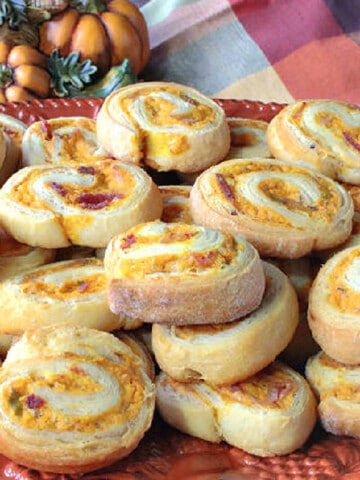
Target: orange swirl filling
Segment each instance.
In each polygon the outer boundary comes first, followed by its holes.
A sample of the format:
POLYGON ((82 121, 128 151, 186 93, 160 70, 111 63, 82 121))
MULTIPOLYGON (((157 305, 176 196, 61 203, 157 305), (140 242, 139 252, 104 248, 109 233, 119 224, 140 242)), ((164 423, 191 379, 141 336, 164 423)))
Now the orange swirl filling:
MULTIPOLYGON (((350 148, 356 151, 357 155, 360 151, 360 127, 351 127, 341 115, 326 110, 326 105, 324 105, 324 110, 315 114, 314 117, 314 123, 327 128, 331 133, 333 140, 337 139, 346 144, 350 148)), ((304 113, 309 104, 307 102, 303 102, 291 111, 291 115, 288 119, 288 121, 301 131, 304 136, 313 136, 313 133, 309 133, 307 128, 303 121, 304 113)), ((359 113, 359 109, 350 105, 346 105, 344 108, 344 115, 351 115, 354 113, 359 113)), ((323 144, 318 137, 315 142, 321 147, 324 148, 323 144)), ((324 149, 328 149, 326 145, 324 149)))
POLYGON ((74 355, 72 365, 66 372, 58 373, 49 372, 30 375, 15 379, 4 388, 3 392, 2 405, 5 413, 11 420, 25 428, 34 430, 45 431, 93 433, 136 419, 144 401, 145 389, 143 380, 140 374, 137 362, 127 356, 123 356, 120 363, 116 363, 101 357, 93 359, 77 357, 74 355), (120 394, 114 406, 98 413, 92 413, 90 404, 88 414, 80 415, 74 415, 63 413, 54 407, 45 399, 35 393, 40 388, 50 389, 53 395, 67 394, 73 398, 74 405, 81 400, 81 394, 96 394, 101 392, 103 386, 99 384, 82 368, 77 366, 81 362, 87 364, 91 362, 116 378, 120 388, 120 394))
POLYGON ((222 397, 229 401, 238 402, 249 407, 260 407, 276 409, 283 409, 290 408, 293 404, 295 395, 297 390, 297 386, 295 380, 290 377, 288 373, 272 365, 259 373, 240 383, 229 386, 219 387, 219 392, 222 397))
POLYGON ((342 258, 332 270, 328 277, 329 292, 328 297, 329 302, 337 309, 343 312, 354 314, 359 314, 360 310, 360 292, 353 290, 346 280, 346 273, 351 266, 353 262, 357 260, 360 261, 360 248, 357 248, 342 258))
POLYGON ((102 273, 102 264, 101 260, 89 259, 79 259, 78 261, 74 261, 67 267, 60 265, 53 264, 54 266, 24 275, 22 279, 18 284, 22 291, 28 295, 35 295, 41 298, 47 297, 56 300, 62 300, 67 301, 79 299, 85 295, 90 295, 106 291, 107 282, 105 273, 102 273), (48 275, 64 272, 65 280, 60 283, 51 282, 51 280, 45 280, 48 275), (92 266, 98 267, 98 271, 90 274, 82 273, 81 267, 92 266), (66 272, 69 268, 74 272, 70 279, 66 277, 66 272), (76 268, 79 268, 79 275, 76 274, 76 268))
POLYGON ((214 269, 219 270, 229 265, 235 261, 239 251, 243 246, 237 244, 232 236, 224 234, 222 244, 216 248, 206 249, 205 240, 203 251, 192 251, 192 244, 195 240, 197 236, 202 234, 196 228, 186 224, 172 224, 161 233, 156 233, 149 235, 148 231, 143 235, 141 227, 132 229, 123 239, 121 245, 121 250, 128 251, 135 247, 140 248, 147 245, 156 244, 163 246, 163 252, 157 252, 150 256, 134 258, 122 256, 121 261, 121 276, 139 277, 152 274, 161 273, 184 272, 193 273, 202 272, 206 270, 214 269), (166 253, 166 244, 180 243, 184 244, 178 253, 166 253))
POLYGON ((194 223, 190 211, 189 203, 188 201, 190 193, 190 189, 180 187, 175 189, 161 186, 160 189, 161 195, 163 199, 163 209, 162 213, 161 220, 167 223, 181 222, 182 223, 194 223), (167 201, 172 198, 171 202, 167 201))
MULTIPOLYGON (((86 130, 95 136, 96 134, 96 122, 91 119, 84 118, 79 122, 66 122, 63 120, 52 119, 51 122, 45 120, 40 122, 33 127, 34 133, 40 136, 42 140, 42 146, 46 153, 47 157, 51 159, 54 154, 59 154, 58 150, 59 142, 61 142, 61 152, 62 160, 78 162, 93 157, 94 153, 99 146, 95 143, 90 141, 84 134, 83 130, 86 130), (59 132, 63 128, 71 128, 71 130, 66 132, 59 132), (80 129, 78 125, 80 123, 80 129)), ((99 159, 99 157, 94 157, 94 159, 99 159)))
MULTIPOLYGON (((59 196, 64 204, 67 204, 80 209, 95 210, 111 207, 118 208, 125 202, 132 193, 135 185, 135 180, 131 172, 124 168, 119 164, 112 161, 104 161, 91 165, 80 165, 75 171, 77 175, 92 175, 93 181, 92 186, 84 186, 64 181, 62 182, 52 181, 44 182, 44 188, 50 189, 53 195, 59 196)), ((48 204, 32 192, 32 184, 40 178, 43 172, 45 175, 49 172, 56 171, 56 167, 49 167, 49 170, 32 168, 28 170, 21 182, 12 189, 10 196, 13 201, 35 209, 48 210, 49 208, 48 204)), ((79 216, 76 216, 76 220, 79 220, 79 216)), ((72 168, 69 172, 74 172, 72 168)))
POLYGON ((141 97, 143 100, 148 123, 158 127, 168 127, 181 125, 197 129, 201 129, 210 122, 214 122, 216 117, 214 109, 209 105, 200 102, 193 97, 188 96, 182 90, 175 87, 168 87, 146 88, 138 89, 131 93, 125 96, 120 96, 117 100, 121 109, 126 112, 131 119, 131 107, 134 101, 141 97), (183 102, 191 107, 185 111, 177 112, 179 107, 168 98, 154 95, 162 93, 170 94, 178 98, 183 102))
MULTIPOLYGON (((249 216, 258 221, 292 227, 291 221, 269 207, 259 206, 245 198, 240 192, 240 185, 245 183, 247 177, 254 173, 269 172, 304 175, 304 170, 286 165, 266 163, 246 162, 239 163, 228 167, 223 167, 212 178, 211 185, 215 195, 221 197, 222 201, 228 204, 231 215, 243 214, 249 216)), ((320 194, 316 204, 307 204, 302 197, 301 190, 295 185, 280 178, 269 178, 258 183, 258 187, 262 194, 272 203, 313 218, 331 221, 338 211, 341 201, 339 194, 327 179, 309 177, 309 181, 315 181, 320 194)))

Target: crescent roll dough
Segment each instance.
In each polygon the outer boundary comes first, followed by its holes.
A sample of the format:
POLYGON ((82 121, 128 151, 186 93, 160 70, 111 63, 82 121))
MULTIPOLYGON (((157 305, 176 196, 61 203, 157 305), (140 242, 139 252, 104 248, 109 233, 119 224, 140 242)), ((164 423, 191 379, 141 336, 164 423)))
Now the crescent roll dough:
POLYGON ((23 166, 33 165, 47 163, 55 163, 74 162, 81 163, 98 160, 106 154, 99 145, 96 132, 96 120, 84 117, 60 117, 56 118, 38 121, 31 124, 27 129, 24 135, 22 143, 22 148, 23 166))
POLYGON ((83 473, 102 468, 128 455, 135 449, 152 422, 155 404, 155 389, 142 356, 124 341, 111 334, 81 327, 57 326, 27 332, 19 341, 12 346, 0 370, 0 452, 12 460, 29 468, 56 473, 83 473))
POLYGON ((302 376, 284 364, 276 362, 252 377, 229 386, 215 386, 204 382, 192 383, 182 383, 174 380, 162 371, 156 379, 157 399, 157 410, 167 423, 185 433, 215 443, 224 441, 249 453, 264 457, 291 453, 303 445, 312 431, 316 421, 316 402, 310 387, 302 376))
POLYGON ((243 236, 257 248, 261 256, 272 256, 282 258, 298 258, 314 250, 319 250, 340 244, 351 234, 354 209, 352 199, 345 189, 329 178, 309 168, 278 160, 255 158, 228 160, 209 168, 198 177, 191 191, 190 198, 190 207, 193 218, 196 223, 212 228, 243 236))
POLYGON ((138 164, 142 162, 158 171, 198 172, 216 163, 224 158, 230 148, 230 132, 223 109, 211 99, 192 88, 180 84, 164 82, 144 82, 126 86, 115 91, 106 98, 97 116, 97 131, 99 142, 111 155, 124 161, 138 164))
POLYGON ((360 263, 360 244, 353 247, 349 247, 333 255, 323 266, 317 275, 310 291, 308 316, 309 326, 315 339, 325 353, 340 362, 352 364, 360 364, 360 315, 359 311, 360 293, 359 273, 360 263))
POLYGON ((9 179, 0 191, 0 220, 8 232, 17 240, 28 245, 55 248, 67 247, 72 244, 90 247, 105 247, 112 237, 138 223, 159 218, 162 211, 162 199, 159 190, 148 174, 141 168, 112 160, 104 160, 88 165, 84 164, 70 165, 37 165, 22 168, 9 179))
POLYGON ((310 99, 291 103, 279 112, 270 123, 267 132, 267 140, 270 150, 276 158, 294 162, 306 163, 332 178, 358 185, 360 184, 360 107, 356 105, 334 100, 314 100, 310 99))
POLYGON ((9 278, 0 283, 0 303, 2 310, 2 314, 0 322, 0 333, 19 335, 28 329, 59 323, 64 323, 111 331, 119 326, 118 317, 110 311, 107 301, 107 281, 101 260, 94 258, 86 258, 52 263, 9 278))
POLYGON ((111 240, 106 248, 104 260, 105 271, 109 281, 108 288, 108 301, 113 312, 122 313, 132 318, 138 318, 145 322, 184 324, 222 323, 234 320, 257 308, 261 301, 264 292, 265 278, 262 264, 257 251, 246 240, 199 226, 180 223, 166 223, 158 221, 138 225, 111 240))
POLYGON ((306 376, 309 382, 317 396, 319 401, 318 408, 321 424, 326 431, 336 435, 345 435, 360 438, 360 400, 359 396, 360 388, 360 369, 359 365, 355 365, 343 364, 334 360, 322 351, 308 359, 306 366, 306 376))
POLYGON ((241 320, 224 324, 212 325, 176 326, 154 324, 152 328, 152 346, 156 360, 161 369, 173 378, 179 381, 198 381, 203 380, 208 383, 218 385, 231 384, 245 379, 258 372, 273 361, 278 354, 285 348, 292 338, 298 322, 299 317, 297 300, 295 292, 288 278, 277 268, 270 264, 263 262, 266 279, 266 289, 260 306, 241 320), (269 342, 263 340, 267 338, 272 338, 269 342))

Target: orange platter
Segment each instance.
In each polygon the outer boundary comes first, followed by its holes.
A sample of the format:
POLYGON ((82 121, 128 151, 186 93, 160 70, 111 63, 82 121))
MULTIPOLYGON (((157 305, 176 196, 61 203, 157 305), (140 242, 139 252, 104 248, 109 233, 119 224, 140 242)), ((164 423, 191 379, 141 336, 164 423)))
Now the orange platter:
MULTIPOLYGON (((318 426, 304 448, 286 456, 265 458, 257 457, 225 444, 216 445, 180 433, 165 425, 159 418, 155 418, 152 428, 145 436, 139 447, 127 458, 103 470, 81 476, 48 474, 27 469, 0 456, 0 478, 11 480, 71 480, 79 478, 86 480, 265 480, 356 480, 360 479, 360 440, 342 437, 337 437, 327 434, 318 426)), ((87 98, 89 99, 48 99, 40 101, 0 104, 0 113, 10 114, 28 124, 37 120, 63 116, 83 115, 95 118, 102 103, 102 99, 87 98)), ((237 116, 268 121, 283 108, 282 104, 257 102, 245 100, 217 100, 228 116, 237 116)))

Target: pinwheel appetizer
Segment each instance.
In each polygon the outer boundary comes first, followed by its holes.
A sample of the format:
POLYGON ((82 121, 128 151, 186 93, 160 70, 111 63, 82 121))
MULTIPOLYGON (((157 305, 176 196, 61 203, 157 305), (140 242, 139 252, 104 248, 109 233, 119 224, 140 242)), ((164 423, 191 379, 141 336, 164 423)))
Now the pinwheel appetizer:
POLYGON ((294 102, 284 108, 273 119, 270 123, 267 132, 267 141, 273 156, 280 159, 295 162, 305 163, 313 167, 322 173, 332 178, 353 184, 360 185, 360 106, 333 100, 318 100, 313 99, 294 102))
POLYGON ((262 256, 270 256, 282 258, 299 258, 314 250, 319 250, 335 246, 346 240, 351 232, 354 209, 352 199, 345 189, 331 179, 309 168, 278 160, 257 158, 253 159, 237 159, 225 161, 208 169, 197 178, 190 195, 190 206, 192 217, 197 224, 243 236, 257 248, 262 256))
POLYGON ((268 123, 264 121, 237 117, 226 117, 230 128, 231 142, 230 149, 225 159, 244 158, 255 158, 260 157, 269 158, 272 156, 267 144, 266 135, 268 123))
POLYGON ((166 186, 158 186, 163 200, 163 208, 161 220, 167 223, 181 222, 186 223, 193 223, 192 217, 190 212, 189 199, 191 187, 186 185, 170 185, 166 186))
POLYGON ((96 121, 92 119, 84 117, 59 117, 50 119, 38 121, 31 124, 27 129, 24 135, 22 143, 22 162, 24 166, 48 163, 52 163, 56 164, 70 162, 84 163, 99 160, 107 155, 99 145, 96 132, 96 121))
POLYGON ((230 146, 230 132, 223 109, 211 99, 194 89, 180 84, 164 82, 146 82, 127 86, 113 92, 105 100, 97 115, 97 131, 99 142, 109 154, 124 161, 138 164, 142 163, 158 171, 199 172, 225 158, 230 146))
POLYGON ((214 325, 173 326, 154 324, 152 328, 152 345, 156 360, 161 369, 174 379, 185 382, 202 380, 215 385, 228 385, 245 379, 258 372, 273 361, 278 354, 285 348, 292 338, 298 322, 298 308, 296 294, 288 278, 279 269, 268 263, 263 262, 266 279, 266 289, 260 306, 241 320, 224 324, 214 325), (269 342, 263 340, 267 338, 272 338, 269 342))
POLYGON ((167 423, 185 433, 216 443, 224 441, 249 453, 264 457, 291 453, 304 444, 313 430, 316 420, 316 401, 310 387, 302 376, 284 364, 276 362, 252 377, 232 385, 219 387, 204 382, 190 383, 181 383, 161 372, 156 380, 157 396, 157 409, 167 423))
POLYGON ((101 260, 94 258, 82 259, 51 263, 9 278, 0 282, 0 303, 2 310, 0 333, 18 335, 29 329, 59 323, 74 325, 79 325, 106 331, 110 331, 119 327, 118 316, 110 311, 107 301, 107 281, 101 260))
POLYGON ((86 328, 57 326, 27 332, 10 350, 0 370, 0 452, 10 459, 29 468, 56 473, 82 473, 102 468, 128 455, 135 449, 152 422, 155 403, 155 389, 143 357, 125 342, 108 333, 86 328))
POLYGON ((32 247, 18 242, 4 231, 4 230, 0 228, 0 282, 10 277, 20 274, 29 270, 49 263, 55 260, 56 251, 51 249, 46 249, 38 247, 32 247))
POLYGON ((308 316, 309 326, 315 339, 325 353, 340 362, 352 364, 360 364, 360 312, 359 308, 360 296, 359 271, 360 259, 360 244, 353 247, 349 247, 333 255, 323 266, 317 275, 310 291, 308 316))
POLYGON ((117 161, 105 160, 93 164, 61 165, 40 165, 25 167, 14 174, 0 190, 0 221, 14 238, 29 245, 47 248, 57 248, 66 247, 72 244, 96 248, 105 246, 113 236, 141 222, 160 218, 162 210, 162 197, 156 185, 143 169, 117 161))
POLYGON ((360 381, 360 369, 359 365, 355 365, 343 364, 331 358, 322 351, 308 359, 306 366, 306 377, 318 398, 318 410, 322 426, 327 431, 335 435, 345 435, 360 438, 360 405, 359 401, 360 381))
POLYGON ((255 248, 243 239, 199 226, 182 223, 168 223, 156 221, 140 224, 113 238, 106 248, 104 260, 105 271, 109 281, 108 290, 108 298, 110 307, 114 313, 121 313, 133 318, 138 318, 145 322, 184 324, 224 323, 240 318, 258 307, 263 296, 265 285, 265 277, 262 264, 255 248))

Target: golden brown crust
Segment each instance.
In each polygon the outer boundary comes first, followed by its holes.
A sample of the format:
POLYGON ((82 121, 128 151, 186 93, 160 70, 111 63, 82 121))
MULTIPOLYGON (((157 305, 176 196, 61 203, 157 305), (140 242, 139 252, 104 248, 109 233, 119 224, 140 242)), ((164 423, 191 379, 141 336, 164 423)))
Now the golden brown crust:
POLYGON ((0 219, 7 231, 19 241, 29 245, 47 248, 61 248, 70 246, 71 244, 90 247, 104 247, 113 236, 140 222, 159 218, 162 211, 162 200, 159 190, 150 177, 141 168, 112 160, 104 160, 88 165, 84 164, 70 165, 40 165, 25 167, 12 176, 0 190, 0 219))
POLYGON ((318 398, 318 410, 322 426, 327 431, 335 435, 345 435, 360 438, 360 407, 359 402, 360 372, 359 365, 353 365, 343 364, 332 359, 321 350, 319 353, 309 358, 306 367, 306 376, 318 398))
POLYGON ((360 108, 356 105, 333 100, 318 100, 310 99, 291 103, 277 114, 270 123, 267 132, 267 141, 271 151, 276 158, 293 162, 306 163, 333 179, 360 185, 360 145, 359 140, 360 108))
POLYGON ((350 235, 352 226, 353 204, 351 197, 339 184, 309 168, 273 159, 263 159, 258 158, 228 160, 208 169, 197 178, 190 195, 190 207, 193 218, 196 223, 212 228, 243 236, 259 250, 260 255, 284 258, 298 258, 314 250, 319 250, 340 244, 350 235))
POLYGON ((157 378, 157 408, 161 416, 172 426, 188 434, 216 443, 224 441, 249 453, 264 457, 291 453, 303 445, 311 433, 316 421, 316 402, 309 386, 303 377, 285 365, 276 362, 264 370, 242 382, 228 386, 218 387, 202 382, 186 384, 173 380, 162 371, 157 378))
POLYGON ((293 335, 298 322, 298 306, 295 292, 288 278, 277 268, 263 261, 266 280, 266 289, 260 306, 241 320, 219 325, 189 326, 185 327, 154 324, 152 328, 152 346, 156 360, 162 370, 178 381, 198 381, 203 380, 208 383, 218 385, 228 385, 243 380, 256 373, 271 363, 280 352, 287 346, 293 335), (272 339, 268 342, 263 340, 268 338, 272 339))
POLYGON ((102 468, 128 455, 135 449, 152 422, 155 403, 155 391, 153 381, 148 377, 147 369, 141 356, 125 342, 108 333, 90 329, 89 328, 57 326, 28 332, 11 348, 0 370, 0 452, 12 460, 29 468, 56 473, 83 473, 102 468))
POLYGON ((146 82, 131 85, 118 89, 107 97, 97 116, 97 132, 100 144, 112 155, 124 161, 138 164, 143 163, 158 171, 198 172, 216 163, 224 158, 230 147, 230 133, 223 109, 211 99, 194 89, 187 86, 168 82, 146 82))
POLYGON ((352 364, 360 363, 360 336, 359 315, 358 311, 360 298, 359 276, 358 271, 360 259, 360 246, 358 245, 343 250, 332 256, 321 268, 312 286, 309 297, 308 322, 314 338, 326 354, 340 362, 352 364))
POLYGON ((106 293, 107 281, 102 262, 94 258, 87 258, 53 263, 27 271, 19 275, 8 278, 0 283, 0 303, 2 307, 2 320, 0 328, 1 333, 16 335, 20 334, 29 329, 59 323, 64 323, 72 325, 81 325, 101 330, 110 331, 120 326, 118 316, 112 313, 108 306, 106 293))
POLYGON ((108 297, 110 307, 114 313, 124 313, 131 318, 138 318, 145 322, 185 324, 223 323, 237 319, 255 309, 259 305, 264 291, 265 279, 262 265, 256 250, 245 240, 198 226, 181 223, 168 224, 159 221, 141 224, 112 239, 107 246, 104 261, 105 270, 109 280, 108 297))
POLYGON ((92 119, 84 117, 59 117, 55 118, 33 122, 27 129, 24 135, 22 143, 22 159, 23 166, 51 163, 57 164, 62 163, 84 163, 96 161, 106 156, 105 152, 99 145, 96 132, 96 121, 92 119))

